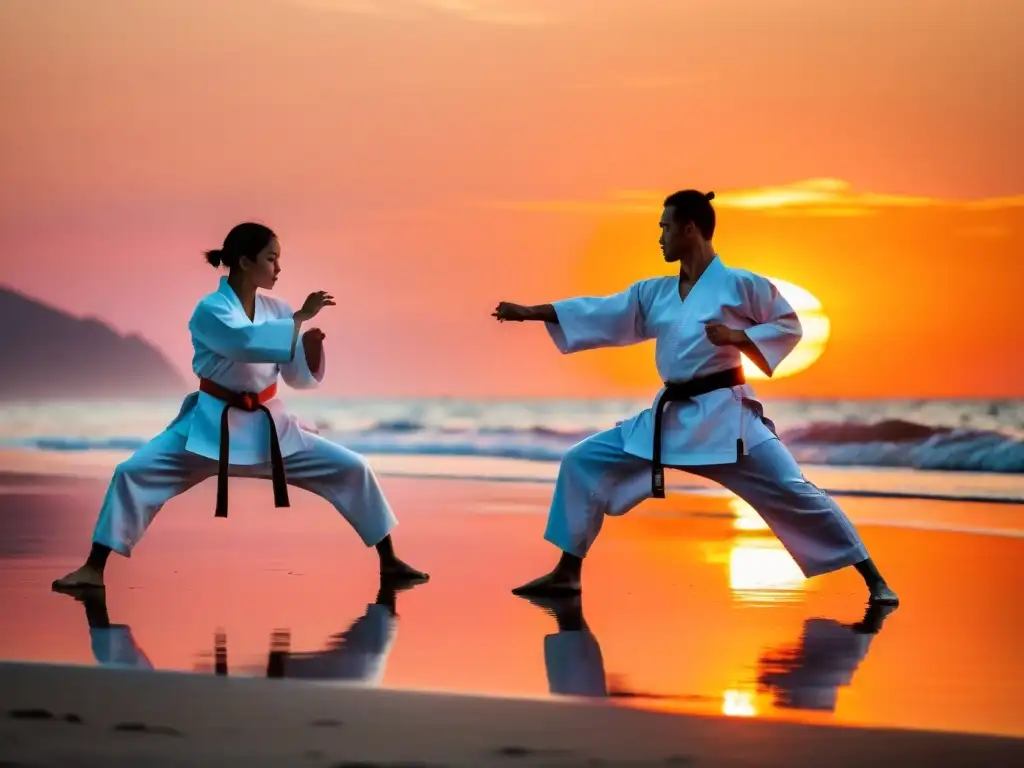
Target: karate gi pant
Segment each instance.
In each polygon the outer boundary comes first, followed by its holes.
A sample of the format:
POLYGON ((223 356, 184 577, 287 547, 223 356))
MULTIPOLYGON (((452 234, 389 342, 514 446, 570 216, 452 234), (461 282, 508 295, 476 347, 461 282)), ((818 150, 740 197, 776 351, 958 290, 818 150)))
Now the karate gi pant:
MULTIPOLYGON (((806 479, 792 455, 776 437, 753 447, 734 464, 680 467, 687 472, 710 479, 736 494, 758 512, 808 578, 833 571, 868 559, 867 551, 855 528, 840 507, 827 494, 806 479)), ((567 553, 584 558, 598 536, 606 515, 621 516, 651 496, 651 462, 624 452, 620 429, 614 428, 589 437, 569 449, 562 459, 544 538, 567 553)))
POLYGON ((595 636, 588 630, 559 631, 544 637, 544 653, 549 692, 555 695, 583 697, 608 697, 606 674, 601 648, 595 636))
MULTIPOLYGON (((168 429, 155 437, 114 470, 94 531, 93 540, 128 558, 165 503, 206 479, 217 476, 218 461, 185 451, 186 437, 168 429)), ((309 434, 310 447, 285 457, 284 462, 288 483, 316 494, 331 503, 349 523, 367 546, 373 546, 386 537, 397 524, 397 520, 383 494, 376 477, 363 456, 314 434, 309 434)), ((271 468, 269 462, 255 465, 231 465, 228 472, 233 477, 270 478, 271 468)))

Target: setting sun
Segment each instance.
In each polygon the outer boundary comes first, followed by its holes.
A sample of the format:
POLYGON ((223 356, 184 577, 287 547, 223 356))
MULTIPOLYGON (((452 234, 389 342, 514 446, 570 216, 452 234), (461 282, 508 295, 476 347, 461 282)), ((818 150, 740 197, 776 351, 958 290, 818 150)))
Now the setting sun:
MULTIPOLYGON (((821 302, 806 289, 780 279, 769 277, 783 297, 787 300, 797 313, 803 328, 803 337, 796 347, 774 372, 773 379, 783 378, 804 371, 814 364, 822 355, 830 335, 830 322, 823 310, 821 302)), ((748 379, 768 379, 748 358, 744 357, 743 362, 744 373, 748 379)))

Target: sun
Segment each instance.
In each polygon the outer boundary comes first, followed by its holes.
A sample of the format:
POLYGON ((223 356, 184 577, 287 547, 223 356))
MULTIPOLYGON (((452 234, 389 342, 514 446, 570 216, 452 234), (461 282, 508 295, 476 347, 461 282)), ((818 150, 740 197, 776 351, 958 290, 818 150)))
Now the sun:
MULTIPOLYGON (((771 379, 776 380, 797 375, 814 365, 824 353, 830 337, 831 325, 820 300, 805 288, 781 279, 769 277, 780 293, 794 309, 800 320, 803 332, 801 340, 774 372, 771 379)), ((660 383, 654 360, 654 342, 650 341, 626 347, 592 350, 581 356, 580 362, 606 379, 639 394, 660 383)), ((741 358, 745 377, 751 381, 767 380, 766 376, 744 354, 741 358)), ((602 295, 599 290, 588 295, 602 295)))
MULTIPOLYGON (((776 379, 784 378, 801 372, 812 366, 824 352, 830 336, 830 322, 822 307, 820 300, 807 290, 792 283, 773 277, 767 277, 776 287, 781 295, 793 308, 800 320, 803 331, 803 336, 795 348, 780 364, 771 378, 776 379)), ((762 380, 769 378, 744 355, 743 360, 743 369, 747 379, 762 380)))

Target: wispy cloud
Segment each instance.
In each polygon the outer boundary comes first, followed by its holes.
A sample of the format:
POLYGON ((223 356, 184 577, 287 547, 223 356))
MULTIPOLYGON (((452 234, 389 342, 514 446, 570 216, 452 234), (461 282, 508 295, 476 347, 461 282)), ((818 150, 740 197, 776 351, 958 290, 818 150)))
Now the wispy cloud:
POLYGON ((452 17, 483 24, 511 26, 529 26, 551 24, 557 19, 550 9, 539 3, 532 4, 510 0, 403 0, 291 0, 300 5, 317 10, 398 19, 416 19, 430 14, 452 17))
MULTIPOLYGON (((818 178, 798 181, 783 185, 731 190, 716 191, 715 208, 765 212, 774 215, 805 215, 839 217, 872 215, 883 210, 898 208, 951 207, 970 210, 991 210, 1024 207, 1024 195, 974 200, 959 200, 910 195, 855 191, 849 182, 832 178, 818 178)), ((494 202, 484 204, 489 207, 534 211, 596 213, 648 213, 661 210, 666 193, 646 190, 618 190, 599 200, 549 200, 494 202)))

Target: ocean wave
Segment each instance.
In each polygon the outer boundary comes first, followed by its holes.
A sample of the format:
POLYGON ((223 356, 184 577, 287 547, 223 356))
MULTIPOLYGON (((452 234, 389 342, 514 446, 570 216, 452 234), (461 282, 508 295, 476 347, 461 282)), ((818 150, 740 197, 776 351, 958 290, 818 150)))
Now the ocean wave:
MULTIPOLYGON (((1024 439, 1015 434, 992 431, 931 426, 903 420, 884 420, 872 423, 841 422, 816 422, 784 431, 781 436, 798 461, 809 464, 1015 474, 1024 472, 1024 439)), ((375 422, 365 429, 344 431, 332 429, 330 424, 318 419, 321 434, 363 454, 486 457, 557 463, 571 446, 592 434, 594 430, 562 429, 541 426, 513 427, 445 428, 431 427, 411 418, 375 422)), ((36 436, 6 442, 20 446, 50 451, 135 450, 147 440, 143 437, 36 436)))
POLYGON ((885 420, 874 423, 814 423, 786 431, 781 435, 799 461, 836 466, 887 467, 932 470, 1009 473, 1024 473, 1024 439, 1016 435, 987 430, 930 426, 902 420, 885 420))

